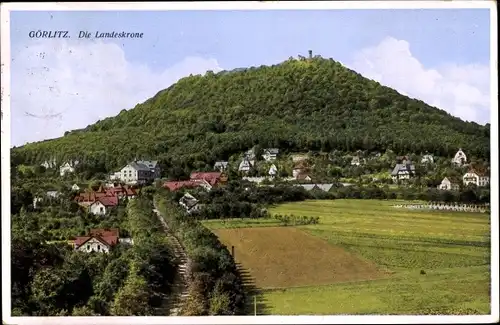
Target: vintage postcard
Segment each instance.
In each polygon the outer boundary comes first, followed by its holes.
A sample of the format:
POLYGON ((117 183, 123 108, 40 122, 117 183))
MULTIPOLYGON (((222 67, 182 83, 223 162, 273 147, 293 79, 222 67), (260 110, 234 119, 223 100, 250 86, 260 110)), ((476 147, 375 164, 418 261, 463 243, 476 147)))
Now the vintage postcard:
POLYGON ((1 5, 2 117, 2 320, 8 324, 90 324, 417 323, 489 323, 498 321, 498 123, 497 12, 493 1, 398 1, 125 3, 10 3, 1 5))

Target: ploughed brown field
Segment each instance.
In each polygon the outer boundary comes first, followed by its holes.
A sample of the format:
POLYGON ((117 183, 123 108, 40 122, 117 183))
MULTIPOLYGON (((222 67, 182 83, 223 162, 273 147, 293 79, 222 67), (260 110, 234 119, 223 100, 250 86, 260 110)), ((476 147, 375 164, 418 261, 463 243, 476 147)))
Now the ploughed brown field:
POLYGON ((236 262, 244 266, 259 288, 280 288, 331 284, 341 282, 372 280, 382 278, 387 274, 373 263, 352 254, 339 247, 333 246, 324 240, 308 234, 296 228, 280 227, 259 227, 251 228, 217 229, 213 230, 231 252, 231 246, 234 246, 236 262))

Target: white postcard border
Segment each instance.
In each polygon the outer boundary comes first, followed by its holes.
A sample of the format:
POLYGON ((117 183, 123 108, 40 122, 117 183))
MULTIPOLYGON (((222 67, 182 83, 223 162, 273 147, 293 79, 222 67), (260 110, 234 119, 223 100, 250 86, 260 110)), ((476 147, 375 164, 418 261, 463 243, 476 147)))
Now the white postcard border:
POLYGON ((419 323, 423 324, 438 323, 490 323, 499 321, 499 265, 498 261, 499 235, 498 177, 498 79, 497 60, 498 56, 497 21, 496 3, 492 1, 477 1, 333 1, 329 2, 313 1, 291 2, 287 1, 217 2, 189 2, 153 3, 149 2, 107 3, 3 3, 1 9, 1 84, 2 92, 1 149, 2 237, 2 306, 3 322, 9 324, 133 324, 255 324, 313 324, 317 323, 354 324, 364 323, 379 324, 419 323), (11 317, 10 257, 10 101, 10 11, 50 11, 131 10, 135 11, 158 10, 287 10, 300 9, 313 10, 336 9, 423 9, 426 8, 490 8, 490 40, 491 152, 491 270, 491 315, 481 316, 250 316, 160 317, 11 317))

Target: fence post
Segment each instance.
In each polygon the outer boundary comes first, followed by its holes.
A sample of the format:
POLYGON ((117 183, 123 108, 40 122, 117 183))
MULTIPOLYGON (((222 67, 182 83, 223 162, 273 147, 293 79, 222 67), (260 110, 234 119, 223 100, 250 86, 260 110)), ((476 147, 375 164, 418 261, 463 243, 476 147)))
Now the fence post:
POLYGON ((257 311, 256 300, 257 302, 256 298, 256 295, 254 295, 254 316, 257 316, 257 311))
POLYGON ((234 259, 234 246, 231 246, 231 254, 233 257, 234 259))

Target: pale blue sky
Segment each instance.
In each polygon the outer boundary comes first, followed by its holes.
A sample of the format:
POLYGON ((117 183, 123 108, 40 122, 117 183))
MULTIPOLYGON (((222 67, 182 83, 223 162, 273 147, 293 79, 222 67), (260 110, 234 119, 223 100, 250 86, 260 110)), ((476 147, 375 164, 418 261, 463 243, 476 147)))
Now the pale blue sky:
POLYGON ((128 109, 147 99, 179 78, 190 73, 199 73, 217 67, 227 70, 240 67, 274 64, 299 54, 306 55, 309 48, 316 54, 339 61, 366 76, 465 119, 485 123, 490 121, 489 84, 490 44, 490 22, 489 9, 401 9, 397 10, 332 10, 226 11, 116 11, 86 12, 79 11, 29 12, 11 12, 12 100, 12 141, 15 145, 62 135, 65 130, 84 127, 104 117, 116 115, 121 109, 128 109), (144 33, 144 39, 108 40, 104 43, 115 42, 119 47, 96 45, 94 40, 76 40, 80 30, 95 32, 123 31, 144 33), (29 38, 29 31, 44 30, 68 30, 72 39, 62 44, 80 54, 80 61, 71 61, 67 53, 61 53, 60 40, 37 40, 29 38), (58 88, 57 101, 49 97, 54 96, 53 89, 62 76, 66 77, 65 88, 58 88), (43 111, 47 115, 60 115, 60 119, 51 121, 30 116, 43 111), (28 136, 17 128, 29 124, 35 132, 28 136), (93 77, 100 81, 101 95, 91 88, 93 77), (36 68, 51 70, 50 75, 27 73, 36 68), (112 70, 107 80, 101 73, 108 68, 112 70), (101 67, 92 55, 97 53, 103 62, 101 67), (39 52, 45 53, 54 60, 39 57, 39 52), (83 110, 87 110, 85 117, 74 117, 83 110), (69 113, 68 106, 75 107, 73 112, 69 113), (199 61, 185 61, 191 57, 199 61))
POLYGON ((434 66, 449 62, 466 63, 475 62, 489 64, 489 30, 490 18, 488 9, 425 9, 393 10, 339 10, 211 11, 176 11, 132 12, 128 11, 74 12, 13 12, 11 18, 12 47, 23 46, 29 42, 28 32, 32 30, 68 30, 76 33, 81 30, 122 30, 144 32, 144 38, 139 44, 137 40, 115 41, 122 46, 129 61, 146 63, 154 68, 164 68, 181 60, 187 56, 195 55, 215 57, 222 66, 229 68, 278 62, 298 53, 306 54, 308 49, 327 57, 345 61, 356 51, 364 47, 375 45, 388 36, 409 41, 413 54, 426 66, 434 66))

